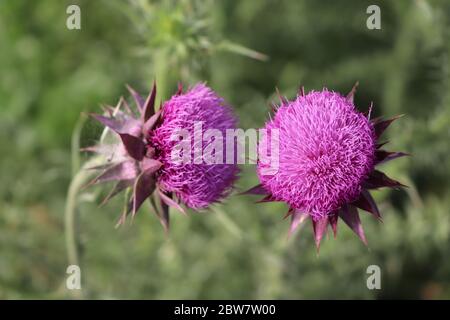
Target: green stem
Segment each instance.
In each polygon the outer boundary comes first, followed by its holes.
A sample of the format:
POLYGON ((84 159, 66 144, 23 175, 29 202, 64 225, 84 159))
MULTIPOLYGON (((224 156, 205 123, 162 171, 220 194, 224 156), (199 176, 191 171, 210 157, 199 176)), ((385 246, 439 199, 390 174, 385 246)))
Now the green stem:
MULTIPOLYGON (((77 207, 77 203, 79 192, 86 183, 93 173, 85 168, 87 168, 98 162, 98 158, 94 158, 85 164, 75 175, 70 183, 66 199, 65 216, 65 236, 68 264, 80 266, 80 257, 79 252, 80 246, 78 234, 77 207)), ((82 290, 72 290, 74 297, 79 298, 83 297, 82 290)))
POLYGON ((157 83, 158 89, 158 95, 157 100, 159 104, 159 100, 163 101, 167 96, 167 89, 168 67, 166 62, 167 58, 166 55, 165 50, 161 49, 157 49, 154 55, 154 72, 155 72, 154 76, 157 83))
POLYGON ((80 151, 79 153, 80 147, 80 138, 82 129, 87 119, 87 117, 83 115, 81 115, 76 124, 72 135, 71 142, 71 153, 72 171, 72 175, 73 177, 77 173, 80 168, 80 151))

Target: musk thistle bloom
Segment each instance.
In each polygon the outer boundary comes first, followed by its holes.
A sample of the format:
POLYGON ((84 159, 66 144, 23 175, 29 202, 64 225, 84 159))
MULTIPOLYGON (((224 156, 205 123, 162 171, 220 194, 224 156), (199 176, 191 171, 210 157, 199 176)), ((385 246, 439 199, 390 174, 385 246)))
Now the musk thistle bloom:
POLYGON ((83 150, 100 153, 106 156, 108 162, 95 168, 103 171, 90 184, 115 181, 115 186, 105 199, 104 203, 123 190, 131 188, 132 193, 127 206, 118 223, 119 226, 130 212, 133 217, 148 197, 165 230, 169 228, 169 207, 173 207, 184 213, 181 203, 192 209, 202 209, 224 198, 230 192, 238 173, 238 167, 234 164, 179 163, 172 161, 171 155, 178 142, 172 137, 177 136, 178 129, 193 134, 195 123, 202 123, 204 129, 211 128, 224 132, 228 129, 236 129, 237 120, 231 110, 217 94, 203 84, 199 84, 184 93, 180 85, 177 93, 161 105, 159 110, 155 112, 156 84, 145 101, 133 88, 128 88, 137 106, 137 115, 130 107, 125 100, 121 99, 116 107, 105 107, 106 115, 91 114, 91 116, 116 133, 119 138, 117 143, 108 145, 103 143, 83 150), (158 198, 160 205, 154 200, 158 198))
MULTIPOLYGON (((278 129, 279 167, 275 174, 265 174, 267 161, 258 161, 257 171, 261 184, 245 193, 265 195, 261 202, 274 201, 286 202, 290 207, 286 217, 291 216, 290 234, 309 217, 311 218, 317 249, 330 224, 335 237, 339 217, 367 244, 357 208, 362 209, 381 219, 379 211, 368 190, 384 187, 398 188, 403 185, 375 169, 376 165, 406 155, 400 152, 388 152, 380 149, 383 144, 377 141, 383 132, 397 117, 384 120, 380 118, 370 119, 371 107, 366 115, 356 110, 353 99, 357 83, 346 97, 325 89, 319 92, 313 91, 305 95, 302 88, 295 100, 290 102, 281 97, 281 104, 277 109, 274 118, 266 123, 267 136, 260 141, 260 151, 269 148, 268 140, 271 130, 278 129)), ((265 152, 260 152, 260 160, 264 160, 265 152)))

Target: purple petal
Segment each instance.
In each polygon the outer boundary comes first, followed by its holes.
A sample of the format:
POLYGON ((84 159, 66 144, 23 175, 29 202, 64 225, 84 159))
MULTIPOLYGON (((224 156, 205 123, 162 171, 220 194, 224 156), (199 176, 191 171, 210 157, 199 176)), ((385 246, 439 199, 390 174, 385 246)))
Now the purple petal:
POLYGON ((154 129, 155 126, 160 118, 161 114, 161 110, 159 110, 148 119, 145 123, 143 127, 143 134, 147 136, 150 131, 154 129))
POLYGON ((119 133, 119 134, 126 149, 129 155, 133 158, 139 161, 143 159, 145 152, 145 145, 142 141, 142 140, 132 135, 124 133, 119 133))
POLYGON ((140 121, 133 118, 127 115, 123 114, 120 120, 117 120, 117 118, 111 118, 96 114, 90 113, 89 115, 101 123, 115 132, 119 134, 126 133, 134 135, 140 134, 142 129, 142 125, 140 121))
POLYGON ((138 109, 142 111, 144 106, 144 102, 142 98, 131 86, 127 85, 126 86, 127 88, 130 93, 135 101, 135 102, 138 107, 138 109))
POLYGON ((397 116, 396 116, 386 120, 382 120, 379 118, 374 119, 372 122, 374 127, 375 133, 377 138, 379 138, 382 134, 392 122, 398 119, 404 115, 399 115, 397 116))
MULTIPOLYGON (((135 198, 131 197, 128 202, 124 209, 122 214, 117 223, 115 227, 117 228, 118 227, 123 224, 130 213, 132 213, 134 204, 134 199, 135 198)), ((134 217, 134 214, 133 215, 134 217)))
POLYGON ((142 172, 136 180, 134 187, 133 196, 133 216, 134 216, 142 204, 153 192, 155 190, 156 184, 153 173, 142 172))
POLYGON ((130 107, 126 100, 122 97, 121 96, 121 100, 118 102, 123 104, 126 112, 131 116, 135 115, 134 114, 133 110, 130 107))
POLYGON ((324 234, 326 233, 328 222, 328 216, 321 218, 315 222, 312 218, 314 235, 317 251, 319 251, 320 247, 320 243, 322 239, 324 234))
POLYGON ((390 141, 386 141, 381 143, 376 144, 376 149, 380 149, 380 148, 385 145, 390 141))
POLYGON ((300 96, 305 96, 305 93, 304 86, 300 86, 298 90, 298 93, 296 93, 300 96))
POLYGON ((276 90, 277 95, 280 101, 280 104, 283 105, 288 103, 288 102, 287 98, 282 96, 278 88, 275 88, 276 90))
POLYGON ((141 135, 142 131, 142 126, 143 128, 141 121, 138 120, 133 118, 127 118, 123 123, 123 125, 120 131, 115 131, 119 134, 122 133, 126 133, 137 137, 141 135))
POLYGON ((337 229, 338 217, 338 213, 336 212, 337 213, 332 213, 328 218, 330 224, 333 232, 334 237, 336 238, 337 234, 337 229))
POLYGON ((383 187, 389 187, 393 188, 406 187, 406 186, 397 181, 390 178, 385 174, 377 170, 373 170, 367 179, 363 184, 363 186, 367 189, 375 189, 383 187))
POLYGON ((263 187, 261 184, 259 184, 239 194, 240 195, 267 195, 268 193, 263 187))
POLYGON ((291 207, 290 207, 287 212, 283 218, 283 220, 289 217, 290 216, 292 216, 295 211, 295 209, 294 209, 291 207))
POLYGON ((105 126, 111 129, 116 132, 122 131, 121 130, 124 125, 120 122, 112 118, 107 117, 93 113, 89 113, 89 115, 101 123, 105 126))
POLYGON ((271 103, 269 104, 270 110, 273 114, 276 114, 278 107, 275 103, 271 103))
POLYGON ((150 174, 151 173, 155 173, 160 167, 161 169, 162 164, 160 161, 153 159, 147 158, 143 158, 142 162, 141 163, 141 167, 142 171, 145 171, 150 174))
POLYGON ((277 202, 280 200, 277 200, 270 194, 264 197, 264 198, 257 201, 255 202, 258 203, 273 202, 277 202))
POLYGON ((166 233, 169 231, 170 225, 169 207, 161 198, 160 200, 161 207, 161 211, 158 215, 160 221, 166 233))
POLYGON ((110 192, 104 199, 100 205, 101 206, 105 205, 108 201, 125 189, 132 186, 133 182, 133 180, 122 180, 118 182, 110 192))
POLYGON ((137 170, 134 161, 125 161, 114 165, 106 170, 101 174, 91 181, 88 186, 93 184, 106 182, 113 181, 126 180, 130 180, 136 178, 137 174, 137 170))
POLYGON ((142 113, 143 120, 144 122, 148 120, 151 116, 155 114, 155 107, 154 107, 156 95, 156 82, 154 82, 153 85, 152 89, 150 93, 147 98, 143 108, 142 113))
POLYGON ((370 120, 373 108, 373 102, 371 102, 369 108, 367 112, 365 112, 365 114, 368 120, 370 120))
POLYGON ((308 214, 294 209, 291 218, 291 223, 290 228, 288 234, 288 236, 291 236, 292 234, 300 224, 301 224, 307 219, 309 215, 308 214))
POLYGON ((375 202, 373 198, 369 192, 367 190, 363 189, 361 192, 360 196, 356 201, 352 203, 353 205, 370 213, 374 215, 377 219, 381 220, 381 215, 375 202))
POLYGON ((354 95, 359 84, 358 80, 354 85, 351 90, 347 95, 346 97, 347 101, 351 102, 353 105, 354 101, 354 95))
POLYGON ((183 85, 180 81, 178 84, 178 89, 176 93, 176 95, 181 95, 183 92, 183 85))
POLYGON ((169 206, 174 208, 176 209, 185 215, 187 215, 184 209, 177 203, 173 200, 172 200, 170 196, 167 195, 159 189, 158 190, 159 194, 162 201, 169 206))
POLYGON ((354 206, 350 205, 345 205, 340 211, 340 216, 345 223, 355 232, 365 245, 367 245, 367 241, 365 237, 364 231, 360 220, 358 211, 357 210, 354 206))
POLYGON ((114 111, 115 108, 109 105, 102 105, 100 106, 104 113, 106 113, 111 117, 113 117, 114 111))
POLYGON ((118 221, 115 226, 115 228, 117 228, 122 225, 125 221, 127 217, 132 210, 133 206, 133 202, 134 201, 130 200, 127 205, 124 209, 123 212, 120 217, 118 221))
POLYGON ((376 164, 378 164, 390 161, 400 157, 407 156, 411 155, 406 153, 400 152, 390 152, 383 150, 376 150, 375 154, 376 164))

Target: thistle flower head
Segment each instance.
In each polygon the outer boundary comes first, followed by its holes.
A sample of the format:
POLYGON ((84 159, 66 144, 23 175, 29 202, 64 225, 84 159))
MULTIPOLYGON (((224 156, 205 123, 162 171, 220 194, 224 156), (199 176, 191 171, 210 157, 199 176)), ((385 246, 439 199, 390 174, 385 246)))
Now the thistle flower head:
POLYGON ((169 229, 169 207, 173 207, 184 213, 181 203, 193 209, 205 208, 212 203, 220 200, 228 194, 237 176, 238 169, 236 165, 220 164, 174 163, 171 158, 172 151, 178 142, 172 138, 177 130, 184 130, 189 133, 193 132, 195 122, 202 122, 204 128, 214 128, 223 131, 236 126, 236 119, 227 105, 210 89, 201 83, 183 94, 181 85, 176 95, 162 105, 159 110, 155 111, 156 86, 154 85, 145 102, 133 88, 128 88, 137 106, 137 115, 122 98, 116 108, 110 107, 105 108, 106 115, 91 114, 91 116, 116 133, 119 138, 118 143, 109 145, 103 144, 83 149, 103 154, 107 160, 106 164, 93 168, 103 171, 89 184, 116 181, 116 185, 103 202, 106 202, 121 191, 132 187, 132 196, 118 223, 122 224, 129 213, 133 216, 148 197, 164 228, 169 229), (155 201, 159 200, 160 206, 155 201))
POLYGON ((265 175, 261 173, 267 162, 262 160, 258 168, 259 177, 262 184, 271 191, 273 197, 277 199, 288 203, 293 208, 307 212, 316 220, 339 208, 345 203, 353 201, 359 194, 361 190, 361 183, 373 169, 376 139, 373 128, 367 118, 362 114, 356 111, 353 104, 337 93, 325 90, 321 92, 312 92, 304 96, 299 96, 293 101, 282 105, 277 111, 275 118, 266 124, 266 128, 269 132, 275 128, 279 130, 279 167, 277 175, 265 175))
POLYGON ((290 233, 308 217, 312 219, 317 247, 329 224, 336 235, 337 222, 339 217, 366 243, 365 237, 356 207, 366 210, 380 219, 379 212, 372 198, 367 190, 383 187, 398 187, 403 186, 375 169, 375 165, 405 155, 404 153, 392 153, 380 150, 377 140, 381 134, 395 118, 386 120, 378 119, 370 120, 370 110, 367 116, 356 110, 353 100, 356 85, 347 97, 325 89, 319 92, 312 91, 306 95, 302 91, 294 101, 283 100, 273 119, 266 124, 268 134, 262 139, 260 147, 264 150, 269 147, 268 138, 272 130, 278 129, 279 167, 275 174, 265 174, 268 162, 264 161, 265 153, 261 152, 257 170, 261 185, 251 189, 250 193, 266 194, 264 201, 282 201, 289 205, 289 214, 292 218, 290 233))
POLYGON ((203 163, 196 164, 195 158, 204 154, 208 144, 203 142, 201 146, 202 153, 194 154, 195 145, 192 149, 191 156, 193 163, 181 164, 172 161, 171 153, 176 143, 171 137, 182 127, 192 138, 195 134, 194 126, 201 123, 201 137, 207 129, 219 130, 224 138, 226 129, 236 128, 237 120, 230 108, 225 105, 223 99, 209 88, 202 84, 198 84, 183 95, 175 95, 163 105, 164 115, 161 125, 153 131, 151 142, 160 152, 157 159, 165 164, 160 173, 159 182, 162 189, 168 192, 172 192, 183 202, 188 206, 195 209, 206 208, 210 203, 218 201, 227 195, 237 177, 238 169, 237 165, 223 164, 210 165, 203 163))

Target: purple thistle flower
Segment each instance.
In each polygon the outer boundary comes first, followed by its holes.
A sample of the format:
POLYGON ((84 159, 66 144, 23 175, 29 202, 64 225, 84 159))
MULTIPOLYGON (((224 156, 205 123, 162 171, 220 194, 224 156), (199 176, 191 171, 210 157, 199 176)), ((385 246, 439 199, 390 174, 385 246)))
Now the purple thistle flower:
MULTIPOLYGON (((265 175, 266 161, 259 161, 257 171, 261 184, 246 192, 250 194, 265 194, 263 201, 282 201, 290 205, 287 216, 291 216, 290 234, 307 218, 311 217, 317 249, 321 240, 329 224, 336 237, 338 217, 339 217, 367 244, 356 207, 369 212, 377 218, 381 219, 378 209, 368 190, 383 187, 402 187, 401 183, 393 180, 374 168, 378 164, 406 155, 405 153, 380 150, 381 144, 377 143, 378 138, 396 117, 386 120, 378 118, 370 120, 370 109, 367 115, 357 112, 353 102, 353 97, 357 84, 346 97, 337 93, 326 90, 304 94, 303 89, 294 101, 282 100, 281 106, 277 109, 275 117, 266 124, 268 135, 259 143, 263 151, 267 148, 271 130, 277 129, 279 134, 279 169, 275 174, 265 175)), ((265 153, 261 152, 259 160, 264 160, 265 153)))
POLYGON ((133 191, 128 206, 120 218, 118 225, 122 224, 129 213, 133 216, 148 197, 165 230, 169 229, 169 207, 173 207, 184 213, 184 209, 180 206, 180 202, 193 209, 201 209, 224 198, 230 192, 238 174, 238 167, 234 164, 199 164, 193 163, 179 164, 172 161, 171 153, 177 142, 171 138, 180 129, 193 134, 195 122, 202 122, 203 130, 212 128, 224 133, 226 129, 235 129, 237 121, 230 108, 209 88, 201 83, 183 94, 181 85, 176 95, 161 105, 160 110, 155 111, 156 84, 145 101, 141 97, 133 88, 128 88, 137 106, 138 115, 129 107, 125 100, 121 99, 117 107, 106 107, 107 116, 95 114, 90 115, 120 136, 120 142, 116 144, 103 144, 83 149, 105 155, 108 160, 106 164, 93 168, 102 170, 101 174, 91 181, 89 185, 105 182, 116 181, 116 185, 102 203, 105 203, 118 193, 130 187, 133 191), (155 203, 154 192, 159 200, 160 206, 155 203))
MULTIPOLYGON (((164 118, 160 126, 153 131, 151 142, 160 153, 157 159, 165 164, 160 173, 159 182, 162 189, 168 192, 172 192, 190 208, 199 209, 207 207, 210 203, 218 201, 227 195, 237 177, 238 171, 237 165, 223 164, 210 165, 202 163, 177 164, 171 160, 171 152, 176 142, 169 138, 180 128, 187 130, 190 136, 194 136, 194 124, 201 122, 203 132, 209 129, 219 130, 224 138, 227 130, 236 128, 237 120, 230 108, 224 105, 224 101, 210 89, 201 83, 182 95, 176 95, 163 104, 164 118)), ((208 144, 203 142, 202 147, 203 151, 207 148, 208 144)), ((191 158, 196 157, 192 151, 191 158)), ((225 139, 222 145, 225 146, 225 139)))

